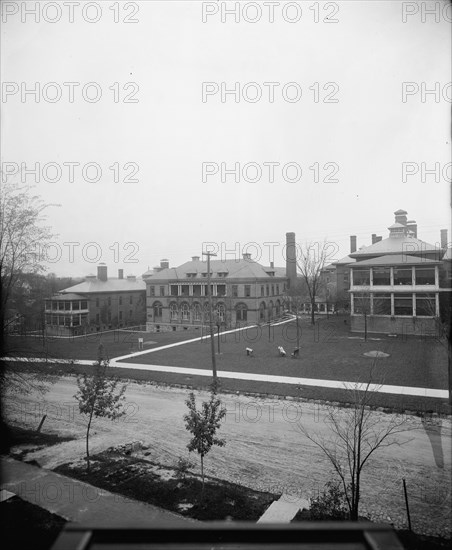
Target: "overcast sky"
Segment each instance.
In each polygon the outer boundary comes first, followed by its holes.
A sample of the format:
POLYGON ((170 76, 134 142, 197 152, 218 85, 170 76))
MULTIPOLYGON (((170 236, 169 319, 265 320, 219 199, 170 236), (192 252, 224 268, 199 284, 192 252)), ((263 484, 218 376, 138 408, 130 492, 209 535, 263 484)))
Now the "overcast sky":
MULTIPOLYGON (((222 22, 223 2, 179 1, 91 2, 82 14, 82 0, 58 13, 53 2, 40 2, 39 16, 25 13, 21 2, 3 2, 2 47, 2 169, 12 172, 24 162, 28 170, 39 163, 42 172, 35 189, 47 202, 61 205, 49 210, 49 221, 58 235, 49 269, 59 275, 85 275, 96 270, 97 259, 106 262, 112 275, 119 267, 138 276, 167 257, 173 267, 201 253, 204 242, 223 243, 223 250, 258 242, 263 252, 252 255, 266 265, 270 262, 268 242, 282 244, 275 248, 275 265, 284 265, 282 250, 286 232, 295 231, 298 242, 327 240, 338 245, 330 259, 337 259, 349 253, 349 234, 358 235, 358 246, 369 245, 372 232, 387 237, 394 211, 403 207, 418 224, 418 237, 432 244, 439 242, 440 229, 450 227, 450 164, 451 53, 449 2, 349 1, 326 2, 275 2, 271 7, 259 3, 262 11, 259 22, 256 3, 241 2, 238 23, 231 14, 222 22), (221 162, 229 169, 240 163, 239 182, 230 174, 221 182, 221 162), (221 97, 221 88, 233 89, 236 82, 240 93, 237 103, 232 94, 221 97), (94 169, 81 170, 88 163, 98 163, 103 175, 96 183, 94 169), (30 93, 22 97, 21 93, 39 83, 38 103, 30 93), (70 182, 68 162, 79 163, 70 182), (438 175, 421 173, 436 166, 442 171, 438 175), (211 95, 202 96, 203 82, 208 82, 211 95), (68 242, 80 243, 70 257, 68 242), (269 163, 274 163, 274 178, 269 182, 269 163), (74 82, 72 103, 67 82, 74 82), (203 162, 206 170, 219 172, 203 176, 203 162), (115 183, 114 165, 121 167, 115 183), (436 88, 440 95, 422 93, 436 88), (427 11, 439 6, 437 14, 427 11)), ((33 174, 22 174, 28 186, 36 183, 33 174)))

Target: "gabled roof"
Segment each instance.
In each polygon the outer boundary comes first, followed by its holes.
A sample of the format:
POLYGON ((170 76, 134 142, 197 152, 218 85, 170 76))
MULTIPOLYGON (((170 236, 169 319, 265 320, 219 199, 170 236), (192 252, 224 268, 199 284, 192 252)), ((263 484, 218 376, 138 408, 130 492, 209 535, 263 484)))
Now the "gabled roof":
POLYGON ((358 262, 353 266, 357 268, 364 266, 377 266, 382 265, 386 266, 397 265, 404 265, 408 266, 415 265, 435 265, 441 263, 441 262, 424 258, 424 257, 413 256, 401 254, 396 254, 392 255, 386 255, 358 262))
POLYGON ((389 237, 369 246, 360 249, 349 256, 358 260, 367 256, 373 256, 389 254, 422 254, 434 252, 438 252, 438 248, 421 240, 409 235, 400 238, 394 237, 389 237))
MULTIPOLYGON (((212 260, 210 263, 212 278, 217 278, 219 273, 226 273, 226 277, 220 277, 223 279, 244 278, 249 278, 253 279, 260 278, 274 279, 268 272, 274 272, 276 277, 282 277, 286 278, 286 272, 285 268, 264 266, 254 261, 246 259, 232 260, 212 260)), ((195 279, 206 279, 201 275, 207 272, 207 262, 200 260, 191 260, 177 267, 164 269, 156 273, 149 271, 143 274, 143 278, 147 280, 151 279, 158 280, 168 280, 187 279, 187 273, 196 273, 195 279)))
POLYGON ((61 291, 61 293, 77 293, 84 294, 104 292, 120 292, 146 290, 146 285, 144 281, 140 279, 128 279, 110 278, 106 281, 102 281, 96 278, 97 279, 89 279, 76 285, 67 288, 61 291))

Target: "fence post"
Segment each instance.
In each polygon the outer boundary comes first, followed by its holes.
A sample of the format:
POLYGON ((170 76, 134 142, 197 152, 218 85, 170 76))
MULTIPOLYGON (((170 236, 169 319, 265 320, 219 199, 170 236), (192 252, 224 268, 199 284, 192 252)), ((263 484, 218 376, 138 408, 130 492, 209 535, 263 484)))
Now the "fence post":
POLYGON ((409 508, 407 491, 406 487, 406 483, 405 478, 402 478, 404 491, 405 500, 407 515, 409 531, 411 532, 412 530, 411 526, 411 522, 409 508))

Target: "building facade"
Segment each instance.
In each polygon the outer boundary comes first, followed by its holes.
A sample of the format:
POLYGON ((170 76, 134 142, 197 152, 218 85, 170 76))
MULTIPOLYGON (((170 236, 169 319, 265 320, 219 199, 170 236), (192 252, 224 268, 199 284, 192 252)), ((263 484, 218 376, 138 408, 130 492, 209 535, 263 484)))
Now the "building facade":
MULTIPOLYGON (((283 314, 286 291, 296 278, 295 234, 289 232, 286 236, 287 255, 286 268, 276 267, 272 264, 267 267, 253 261, 250 254, 243 254, 242 258, 229 260, 211 260, 210 265, 210 274, 213 323, 224 328, 263 323, 280 318, 283 314)), ((208 284, 207 261, 195 255, 191 260, 175 268, 170 268, 168 260, 162 260, 160 266, 143 274, 146 285, 147 317, 147 329, 151 331, 176 330, 200 327, 209 323, 210 311, 208 296, 208 284)))
POLYGON ((349 265, 350 275, 350 297, 351 331, 356 332, 363 332, 366 323, 368 332, 400 334, 434 335, 440 313, 440 302, 439 298, 441 291, 440 280, 443 267, 443 257, 446 253, 447 243, 442 242, 442 246, 434 246, 417 238, 417 224, 407 221, 407 212, 399 209, 395 214, 395 223, 389 227, 389 238, 377 240, 371 245, 352 252, 349 257, 355 261, 349 265))
POLYGON ((45 302, 45 314, 46 332, 50 335, 69 336, 95 332, 125 327, 144 325, 146 318, 146 287, 145 282, 131 275, 124 278, 123 270, 119 269, 117 278, 108 278, 107 265, 99 264, 96 275, 88 275, 83 282, 68 288, 64 289, 45 302))

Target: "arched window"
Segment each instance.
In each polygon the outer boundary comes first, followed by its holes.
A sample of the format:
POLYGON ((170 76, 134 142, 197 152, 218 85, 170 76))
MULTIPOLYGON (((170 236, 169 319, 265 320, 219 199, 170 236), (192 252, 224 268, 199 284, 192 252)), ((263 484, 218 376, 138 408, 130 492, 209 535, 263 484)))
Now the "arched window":
POLYGON ((181 304, 181 317, 182 321, 189 321, 190 317, 189 304, 185 302, 181 304))
POLYGON ((266 306, 265 302, 261 302, 259 309, 259 319, 261 320, 265 320, 265 314, 266 306))
POLYGON ((170 304, 170 320, 172 320, 173 321, 178 319, 178 309, 177 304, 173 302, 173 303, 170 304))
POLYGON ((193 317, 195 322, 200 322, 202 321, 202 317, 201 306, 199 303, 195 302, 193 306, 193 317))
POLYGON ((281 305, 280 300, 277 300, 276 303, 276 315, 278 318, 281 312, 281 305))
POLYGON ((209 303, 207 302, 205 302, 204 307, 204 322, 209 322, 210 318, 210 310, 209 303))
POLYGON ((246 304, 240 303, 236 305, 236 318, 237 322, 242 321, 247 321, 247 308, 246 304))
POLYGON ((225 307, 223 303, 218 303, 216 307, 216 318, 218 322, 223 323, 224 323, 225 319, 225 307))

